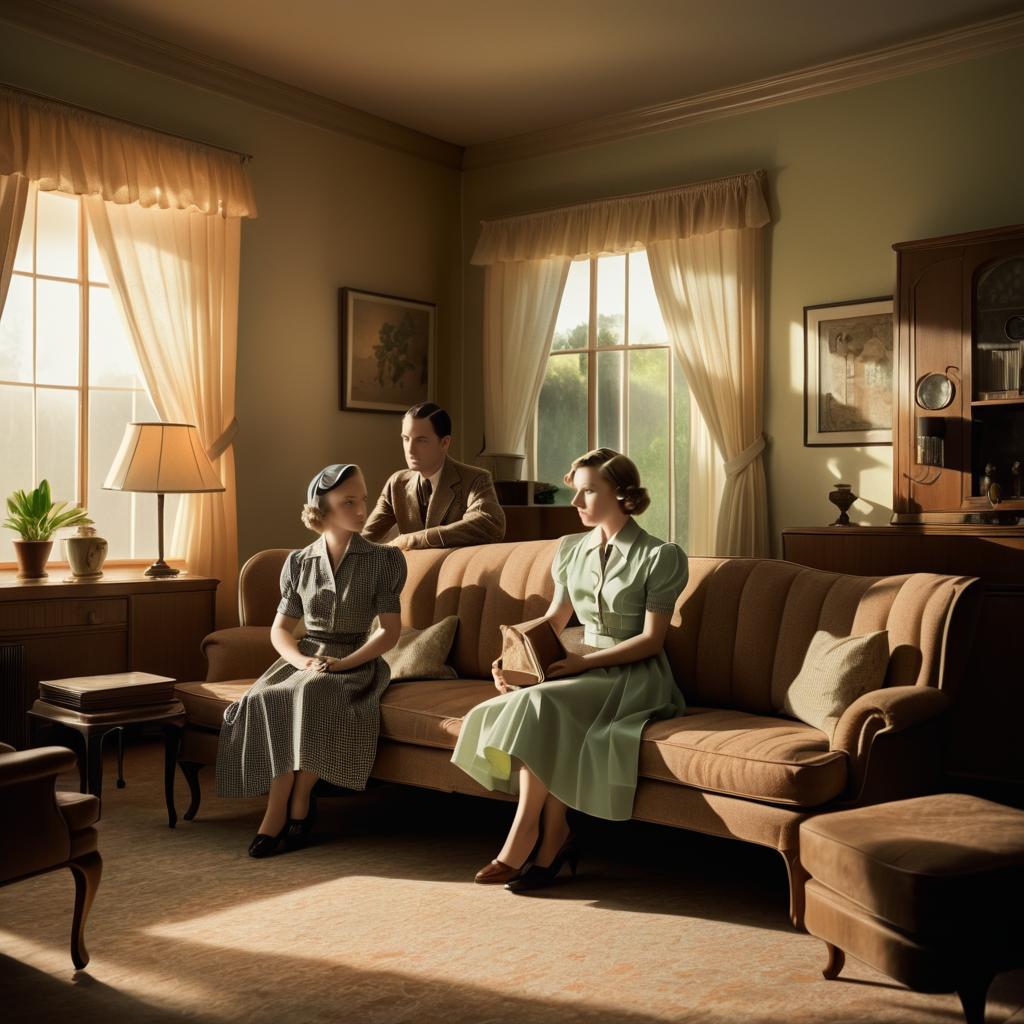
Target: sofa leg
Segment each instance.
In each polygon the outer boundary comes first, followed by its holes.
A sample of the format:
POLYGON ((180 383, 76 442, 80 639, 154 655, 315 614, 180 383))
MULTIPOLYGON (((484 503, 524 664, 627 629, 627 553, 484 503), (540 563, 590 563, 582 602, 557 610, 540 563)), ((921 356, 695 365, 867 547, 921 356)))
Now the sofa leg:
POLYGON ((88 964, 90 957, 85 944, 84 933, 86 922, 102 875, 102 861, 99 853, 94 851, 68 862, 75 879, 76 891, 71 937, 71 954, 74 965, 77 969, 82 969, 88 964))
POLYGON ((201 793, 199 774, 202 765, 198 763, 181 761, 179 765, 188 784, 190 793, 190 804, 183 816, 186 821, 192 821, 197 813, 200 805, 201 793))
POLYGON ((826 980, 833 980, 838 977, 845 965, 845 954, 843 950, 831 943, 826 942, 828 957, 828 961, 822 973, 826 980))
POLYGON ((961 982, 957 989, 957 993, 960 999, 965 1018, 966 1024, 984 1024, 987 993, 994 976, 989 973, 972 977, 961 982))
POLYGON ((801 863, 798 851, 788 850, 779 850, 786 863, 788 874, 790 895, 789 914, 791 922, 796 928, 803 930, 805 903, 805 885, 810 876, 801 863))

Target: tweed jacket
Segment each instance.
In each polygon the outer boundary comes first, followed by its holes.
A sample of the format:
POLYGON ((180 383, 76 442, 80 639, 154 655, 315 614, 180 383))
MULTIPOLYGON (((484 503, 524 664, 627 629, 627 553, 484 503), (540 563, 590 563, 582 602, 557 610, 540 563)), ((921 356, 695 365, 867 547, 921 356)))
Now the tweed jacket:
POLYGON ((442 471, 428 505, 425 523, 421 520, 417 492, 419 472, 407 469, 396 472, 387 481, 373 511, 362 532, 362 537, 381 543, 395 525, 404 537, 403 545, 408 548, 447 548, 502 541, 505 531, 505 517, 497 498, 490 475, 486 470, 460 463, 447 456, 442 471))

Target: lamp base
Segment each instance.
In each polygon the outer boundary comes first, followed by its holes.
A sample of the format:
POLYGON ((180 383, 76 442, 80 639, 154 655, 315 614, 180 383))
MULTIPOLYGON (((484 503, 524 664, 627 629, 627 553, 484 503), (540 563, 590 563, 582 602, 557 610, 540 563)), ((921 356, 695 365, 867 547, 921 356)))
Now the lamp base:
POLYGON ((161 578, 179 576, 180 570, 169 566, 163 559, 159 559, 150 566, 145 572, 146 576, 161 578))

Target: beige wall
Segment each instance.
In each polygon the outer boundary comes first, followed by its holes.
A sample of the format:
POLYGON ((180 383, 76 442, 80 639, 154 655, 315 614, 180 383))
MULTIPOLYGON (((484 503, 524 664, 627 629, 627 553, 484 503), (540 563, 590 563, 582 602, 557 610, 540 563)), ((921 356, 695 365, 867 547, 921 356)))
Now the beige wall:
MULTIPOLYGON (((803 448, 803 306, 893 293, 895 280, 894 242, 1024 221, 1024 151, 1020 99, 1024 94, 1024 50, 1018 49, 979 60, 764 111, 553 156, 470 171, 464 175, 464 231, 467 262, 477 236, 479 220, 612 195, 686 183, 761 167, 768 169, 773 213, 767 347, 767 460, 773 540, 785 526, 824 525, 836 516, 826 496, 835 480, 849 481, 862 497, 851 513, 861 522, 885 524, 891 512, 892 464, 891 447, 803 448)), ((482 434, 480 329, 483 272, 466 263, 465 314, 465 427, 467 448, 477 452, 482 434)))
POLYGON ((440 401, 453 405, 458 400, 449 339, 459 319, 459 173, 455 170, 301 123, 164 77, 89 54, 4 25, 0 35, 0 78, 10 84, 254 155, 250 166, 260 217, 243 223, 241 263, 237 390, 238 434, 236 444, 241 559, 262 548, 306 544, 311 537, 297 519, 308 479, 324 464, 339 461, 363 464, 372 498, 391 471, 404 465, 399 439, 400 416, 338 411, 338 287, 349 285, 438 303, 440 401))

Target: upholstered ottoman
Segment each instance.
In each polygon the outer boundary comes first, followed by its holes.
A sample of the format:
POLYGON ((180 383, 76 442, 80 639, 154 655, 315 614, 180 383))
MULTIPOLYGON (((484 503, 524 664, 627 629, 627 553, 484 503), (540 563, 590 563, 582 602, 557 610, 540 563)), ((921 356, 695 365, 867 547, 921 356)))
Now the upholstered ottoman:
POLYGON ((997 972, 1024 964, 1024 812, 967 795, 939 794, 821 815, 800 824, 800 857, 811 878, 806 885, 806 929, 827 944, 829 959, 823 975, 832 980, 842 971, 846 952, 917 991, 958 993, 969 1024, 983 1024, 987 989, 997 972))

